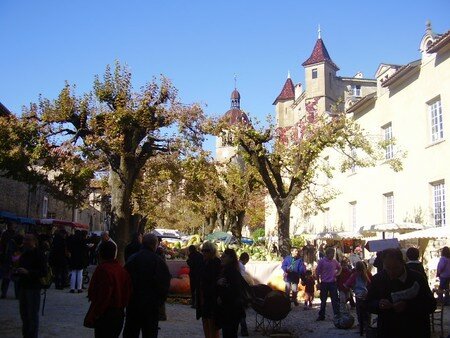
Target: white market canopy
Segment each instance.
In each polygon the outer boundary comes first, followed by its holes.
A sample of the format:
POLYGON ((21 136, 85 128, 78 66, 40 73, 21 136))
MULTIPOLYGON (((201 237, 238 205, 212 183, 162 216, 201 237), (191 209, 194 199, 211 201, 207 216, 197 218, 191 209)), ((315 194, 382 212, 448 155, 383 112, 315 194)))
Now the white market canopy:
POLYGON ((352 231, 342 231, 337 234, 343 239, 362 239, 363 237, 363 236, 360 232, 352 231))
POLYGON ((398 240, 423 239, 431 239, 446 238, 450 238, 450 226, 441 226, 437 227, 433 227, 411 232, 405 233, 398 236, 397 235, 398 240))
POLYGON ((416 230, 422 230, 426 228, 426 226, 422 224, 414 223, 402 222, 397 223, 385 223, 369 225, 361 227, 359 231, 363 234, 373 233, 380 232, 389 232, 404 233, 416 230))
POLYGON ((318 233, 315 238, 317 239, 326 240, 341 240, 342 238, 339 234, 338 232, 329 231, 325 231, 325 232, 318 233))

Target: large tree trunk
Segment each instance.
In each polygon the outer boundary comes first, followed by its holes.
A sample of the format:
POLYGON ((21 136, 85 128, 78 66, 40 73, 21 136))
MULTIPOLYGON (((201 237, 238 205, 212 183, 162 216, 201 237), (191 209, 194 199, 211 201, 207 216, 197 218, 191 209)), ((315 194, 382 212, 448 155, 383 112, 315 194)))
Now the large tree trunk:
POLYGON ((123 174, 123 180, 116 171, 110 170, 109 183, 111 190, 111 236, 116 243, 118 248, 117 259, 123 263, 124 257, 124 250, 129 241, 130 237, 132 209, 131 206, 131 200, 133 185, 133 181, 130 174, 123 174))
POLYGON ((245 210, 240 210, 242 211, 238 211, 235 215, 235 218, 232 224, 231 229, 232 235, 236 237, 240 243, 240 241, 242 236, 242 230, 244 223, 245 214, 245 210))
POLYGON ((277 207, 278 221, 278 246, 279 252, 283 258, 284 257, 290 254, 290 247, 291 249, 290 240, 290 211, 291 203, 286 203, 285 201, 275 206, 277 207))
POLYGON ((218 214, 214 213, 212 214, 206 218, 206 226, 204 235, 207 235, 213 232, 216 226, 217 219, 217 215, 218 214))
POLYGON ((225 225, 225 213, 221 211, 220 210, 217 214, 217 225, 219 229, 224 229, 225 225))

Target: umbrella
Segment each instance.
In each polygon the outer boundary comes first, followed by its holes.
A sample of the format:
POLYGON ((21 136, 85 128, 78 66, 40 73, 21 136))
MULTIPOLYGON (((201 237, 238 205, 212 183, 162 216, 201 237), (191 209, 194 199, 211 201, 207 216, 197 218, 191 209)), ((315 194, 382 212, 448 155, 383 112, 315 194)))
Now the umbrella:
POLYGON ((369 235, 378 232, 382 232, 384 237, 385 232, 406 233, 415 230, 421 230, 425 228, 424 224, 402 222, 404 223, 387 223, 375 224, 361 227, 359 232, 365 235, 369 235))
POLYGON ((450 226, 440 226, 438 227, 434 227, 423 229, 422 230, 414 231, 399 235, 398 238, 399 240, 422 239, 429 239, 446 238, 450 238, 450 226))

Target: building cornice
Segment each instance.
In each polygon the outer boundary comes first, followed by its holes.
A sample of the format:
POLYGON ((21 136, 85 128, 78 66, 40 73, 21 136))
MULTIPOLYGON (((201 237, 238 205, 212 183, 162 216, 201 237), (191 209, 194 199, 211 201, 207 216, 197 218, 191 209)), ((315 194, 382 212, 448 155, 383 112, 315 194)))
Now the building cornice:
POLYGON ((421 60, 417 60, 401 67, 390 77, 383 81, 381 85, 382 87, 386 87, 390 86, 395 83, 396 83, 400 80, 404 80, 405 79, 415 71, 420 70, 421 60))
POLYGON ((433 53, 437 52, 442 48, 447 45, 450 41, 450 30, 445 33, 439 36, 427 49, 427 53, 433 53))

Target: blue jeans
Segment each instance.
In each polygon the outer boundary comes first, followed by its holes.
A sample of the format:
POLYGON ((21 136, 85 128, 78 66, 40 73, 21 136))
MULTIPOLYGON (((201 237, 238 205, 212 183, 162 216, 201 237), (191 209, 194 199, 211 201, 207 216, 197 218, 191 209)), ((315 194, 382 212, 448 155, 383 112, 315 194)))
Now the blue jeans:
POLYGON ((28 289, 20 288, 19 297, 19 304, 20 314, 22 321, 22 333, 24 338, 37 338, 38 336, 39 317, 40 301, 40 289, 28 289))
POLYGON ((336 282, 322 282, 320 285, 320 297, 321 303, 319 313, 319 318, 324 318, 325 316, 326 302, 329 294, 331 299, 333 310, 334 315, 338 315, 339 313, 339 301, 336 282))

